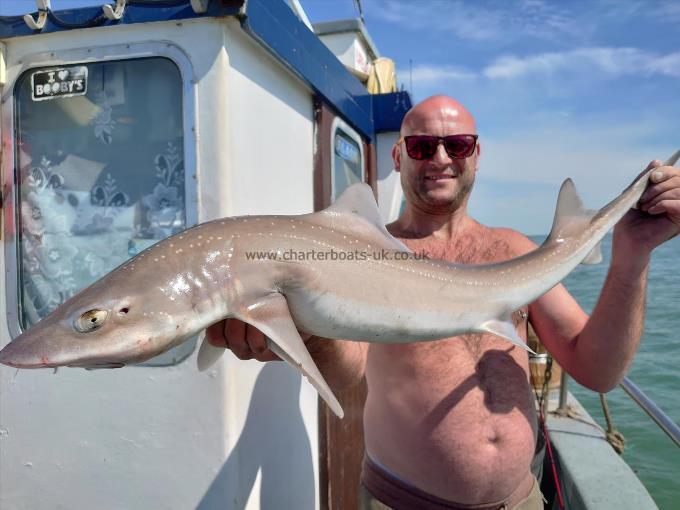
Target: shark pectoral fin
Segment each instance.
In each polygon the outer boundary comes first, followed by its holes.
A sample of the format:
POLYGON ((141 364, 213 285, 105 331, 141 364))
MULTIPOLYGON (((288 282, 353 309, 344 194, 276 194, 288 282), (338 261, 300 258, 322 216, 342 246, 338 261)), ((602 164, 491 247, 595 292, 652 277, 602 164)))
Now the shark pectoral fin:
POLYGON ((240 313, 238 318, 254 326, 267 336, 268 347, 277 355, 300 371, 305 376, 334 413, 341 419, 344 415, 342 408, 320 372, 301 338, 291 317, 286 300, 281 294, 273 294, 259 301, 248 307, 246 313, 240 313))
POLYGON ((490 320, 480 325, 477 329, 480 331, 490 333, 505 339, 509 341, 513 344, 535 354, 535 353, 518 334, 513 324, 510 320, 495 320, 490 320))
POLYGON ((344 412, 341 406, 318 370, 310 356, 311 363, 299 362, 291 356, 271 338, 267 337, 267 344, 270 350, 279 357, 299 370, 309 381, 323 399, 328 405, 335 415, 340 418, 344 418, 344 412))
POLYGON ((603 259, 601 248, 601 242, 598 242, 595 246, 589 253, 582 261, 581 264, 588 265, 592 265, 601 263, 603 259))
POLYGON ((226 349, 214 346, 208 342, 207 336, 204 332, 204 336, 197 357, 197 364, 199 372, 205 371, 217 362, 223 354, 226 349))

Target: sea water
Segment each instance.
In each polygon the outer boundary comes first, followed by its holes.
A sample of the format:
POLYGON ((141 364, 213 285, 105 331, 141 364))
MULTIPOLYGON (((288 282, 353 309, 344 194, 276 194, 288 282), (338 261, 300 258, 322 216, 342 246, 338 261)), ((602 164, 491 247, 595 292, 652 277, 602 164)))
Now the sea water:
MULTIPOLYGON (((676 423, 680 424, 680 235, 657 248, 653 253, 649 276, 645 325, 641 345, 627 376, 676 423)), ((623 390, 617 387, 607 397, 613 424, 625 436, 626 445, 623 457, 636 473, 662 510, 680 510, 680 450, 637 404, 632 401, 623 390)), ((578 267, 562 282, 588 313, 592 311, 603 286, 611 256, 611 236, 606 236, 602 245, 604 260, 601 264, 578 267)), ((570 380, 569 389, 600 424, 606 427, 598 394, 587 389, 570 380)), ((533 240, 540 244, 545 236, 534 236, 533 240)))

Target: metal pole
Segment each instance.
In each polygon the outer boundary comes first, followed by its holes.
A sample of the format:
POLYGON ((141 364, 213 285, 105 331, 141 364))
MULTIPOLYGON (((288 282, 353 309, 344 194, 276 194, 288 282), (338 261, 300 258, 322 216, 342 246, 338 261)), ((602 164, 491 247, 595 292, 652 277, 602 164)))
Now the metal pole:
POLYGON ((560 390, 558 407, 557 412, 559 414, 565 414, 567 406, 567 396, 568 392, 567 387, 568 376, 565 370, 562 370, 560 384, 560 390))
POLYGON ((628 378, 625 376, 620 385, 623 390, 643 409, 664 432, 674 441, 677 446, 680 446, 680 427, 667 415, 628 378))

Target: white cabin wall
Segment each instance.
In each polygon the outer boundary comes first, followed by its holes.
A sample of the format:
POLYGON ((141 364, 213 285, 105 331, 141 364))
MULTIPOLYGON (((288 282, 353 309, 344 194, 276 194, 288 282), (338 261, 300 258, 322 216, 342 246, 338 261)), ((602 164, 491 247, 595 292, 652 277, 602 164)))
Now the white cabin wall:
POLYGON ((391 152, 394 145, 397 141, 399 136, 399 132, 388 132, 378 134, 376 138, 376 151, 378 182, 378 204, 382 219, 385 224, 393 222, 398 216, 403 196, 403 193, 400 182, 400 174, 394 170, 394 164, 391 152))
MULTIPOLYGON (((225 29, 225 46, 229 62, 226 113, 229 147, 228 165, 220 169, 228 174, 229 207, 227 214, 231 216, 258 214, 296 214, 313 211, 313 135, 314 121, 312 96, 308 89, 243 32, 236 20, 228 20, 225 29)), ((285 363, 242 362, 230 354, 225 356, 229 383, 228 404, 230 430, 240 431, 230 444, 231 454, 238 457, 239 479, 236 508, 241 508, 247 499, 247 509, 318 508, 318 467, 317 394, 310 384, 285 363), (248 400, 239 397, 245 394, 252 395, 248 400)))
POLYGON ((367 74, 370 72, 370 67, 371 59, 366 49, 355 32, 345 32, 341 33, 327 34, 320 36, 321 40, 332 53, 345 65, 367 74))
POLYGON ((229 82, 230 160, 232 168, 230 180, 230 214, 292 214, 307 213, 313 211, 313 132, 314 126, 313 99, 310 91, 297 79, 242 31, 235 20, 227 22, 225 47, 229 56, 230 72, 229 82))
MULTIPOLYGON (((130 367, 119 370, 88 371, 77 369, 19 371, 0 365, 0 509, 124 509, 303 508, 318 507, 318 466, 316 392, 289 367, 279 363, 238 362, 230 353, 208 373, 197 372, 195 354, 174 368, 130 367)), ((301 84, 242 33, 234 20, 200 20, 187 22, 142 24, 66 32, 7 40, 8 81, 13 82, 23 67, 19 62, 31 54, 88 48, 153 40, 170 41, 191 58, 197 84, 195 98, 197 183, 187 204, 199 204, 187 215, 201 221, 228 214, 295 213, 312 211, 313 112, 311 95, 301 84)), ((0 347, 11 340, 6 320, 0 328, 0 347)), ((5 271, 1 273, 0 305, 6 310, 5 271)), ((4 250, 0 250, 3 267, 8 268, 4 250)), ((194 165, 187 159, 187 172, 194 165)))

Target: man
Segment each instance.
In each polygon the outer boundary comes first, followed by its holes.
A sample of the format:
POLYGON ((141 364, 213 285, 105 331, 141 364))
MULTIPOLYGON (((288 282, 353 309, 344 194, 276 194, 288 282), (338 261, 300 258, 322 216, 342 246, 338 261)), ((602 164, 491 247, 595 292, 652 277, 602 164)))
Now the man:
MULTIPOLYGON (((526 352, 491 334, 472 334, 433 342, 383 345, 309 338, 306 345, 332 388, 336 389, 355 383, 365 374, 369 388, 364 414, 364 425, 367 457, 362 478, 361 503, 365 508, 542 508, 541 496, 530 470, 536 437, 536 413, 528 382, 528 358, 526 352)), ((543 343, 565 370, 580 383, 601 393, 612 389, 627 370, 636 351, 642 331, 647 270, 652 249, 680 232, 680 169, 661 166, 641 200, 639 210, 631 210, 615 227, 611 267, 598 303, 590 319, 562 286, 556 287, 528 306, 528 318, 543 343)), ((460 263, 490 263, 519 256, 536 248, 528 238, 510 229, 485 227, 467 215, 467 204, 475 179, 481 149, 474 136, 461 136, 445 141, 439 138, 455 135, 477 135, 474 119, 462 105, 448 97, 434 95, 412 108, 403 120, 401 138, 392 151, 396 171, 400 174, 407 206, 401 216, 386 228, 415 252, 424 252, 430 257, 460 263)), ((262 334, 239 321, 229 320, 209 328, 209 339, 215 345, 228 347, 241 359, 271 360, 276 357, 267 351, 262 334)), ((513 316, 519 336, 527 338, 527 310, 520 310, 513 316)))

